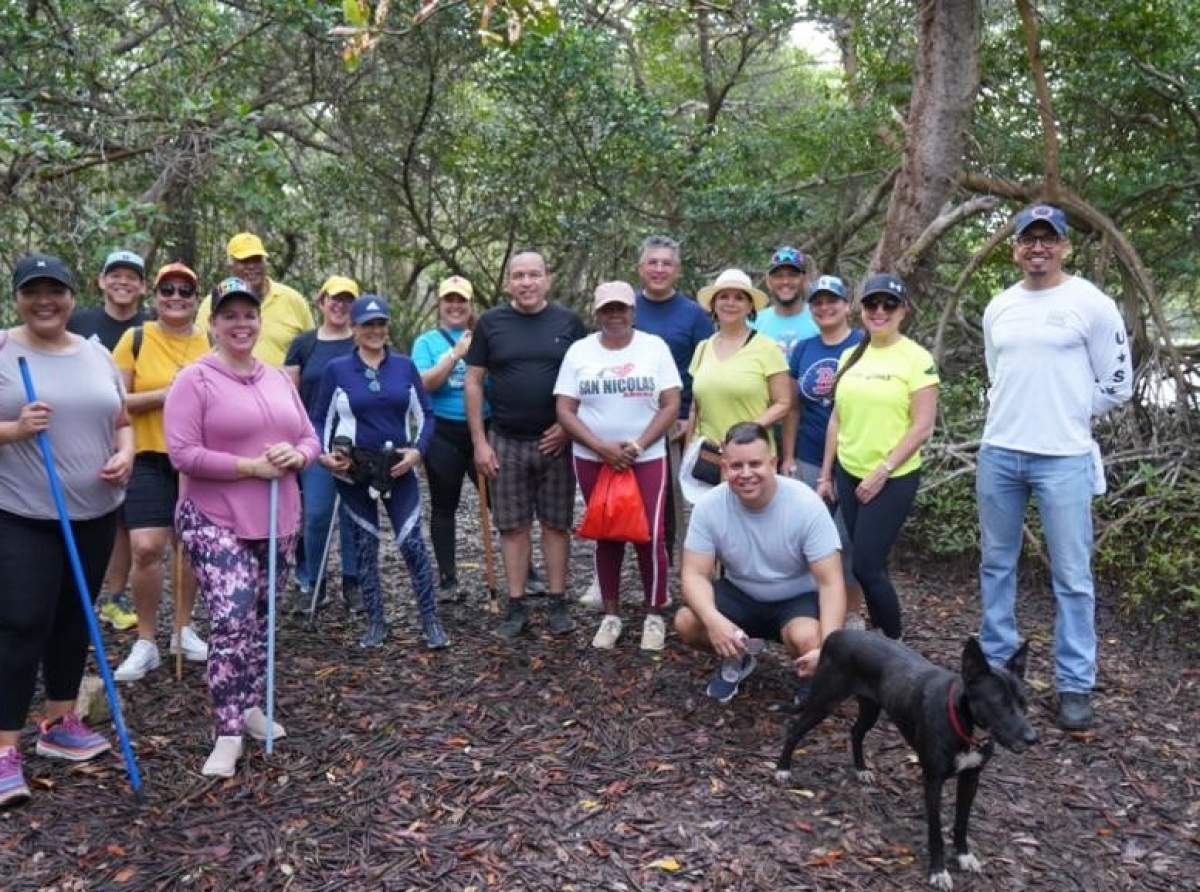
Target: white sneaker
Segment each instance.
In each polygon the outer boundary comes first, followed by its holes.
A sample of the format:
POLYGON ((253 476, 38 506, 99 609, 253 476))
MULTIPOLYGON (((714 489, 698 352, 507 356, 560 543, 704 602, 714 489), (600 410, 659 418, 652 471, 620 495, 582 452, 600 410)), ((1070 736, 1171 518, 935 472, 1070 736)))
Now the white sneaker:
POLYGON ((197 662, 206 662, 208 655, 208 644, 200 638, 191 625, 184 625, 179 636, 173 634, 168 651, 172 655, 178 654, 180 638, 182 642, 183 655, 186 660, 197 662))
POLYGON ((211 753, 201 770, 201 775, 228 778, 235 774, 237 762, 243 751, 242 736, 219 736, 211 753))
POLYGON ((640 648, 647 651, 661 651, 665 645, 666 628, 664 618, 657 614, 647 614, 643 625, 640 648))
POLYGON ((584 606, 597 610, 603 609, 603 602, 598 577, 594 576, 586 592, 579 599, 579 603, 584 606))
POLYGON ((621 634, 622 628, 622 620, 616 615, 606 615, 602 621, 592 641, 592 647, 599 649, 612 649, 621 634))
MULTIPOLYGON (((258 706, 245 711, 243 716, 245 731, 253 738, 260 741, 265 741, 267 728, 265 712, 258 706)), ((286 731, 280 723, 273 722, 273 740, 277 740, 286 736, 286 731)))
POLYGON ((161 660, 155 642, 139 638, 134 644, 128 656, 121 664, 114 673, 115 680, 121 682, 128 682, 140 680, 150 671, 159 668, 161 660))
POLYGON ((848 630, 865 631, 866 627, 865 621, 861 614, 857 612, 848 612, 845 617, 844 624, 844 628, 848 630))

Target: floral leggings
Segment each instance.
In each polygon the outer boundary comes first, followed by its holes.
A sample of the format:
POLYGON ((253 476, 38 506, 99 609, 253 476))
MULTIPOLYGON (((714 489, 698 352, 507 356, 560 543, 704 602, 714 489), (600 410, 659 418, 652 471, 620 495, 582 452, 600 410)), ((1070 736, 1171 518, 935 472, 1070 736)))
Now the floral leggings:
MULTIPOLYGON (((269 541, 239 539, 231 529, 214 524, 187 499, 180 506, 176 521, 179 537, 211 617, 207 674, 219 736, 241 736, 245 710, 265 706, 266 649, 268 629, 269 541)), ((276 553, 276 591, 283 591, 292 569, 297 536, 278 537, 276 553)))

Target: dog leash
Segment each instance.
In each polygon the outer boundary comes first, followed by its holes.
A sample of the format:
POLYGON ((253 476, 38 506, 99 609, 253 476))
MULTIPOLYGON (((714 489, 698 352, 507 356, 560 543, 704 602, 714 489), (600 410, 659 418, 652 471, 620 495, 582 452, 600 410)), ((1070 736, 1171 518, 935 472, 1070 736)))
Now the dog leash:
POLYGON ((966 733, 959 719, 955 705, 955 694, 958 686, 957 682, 952 682, 948 688, 947 703, 947 708, 951 725, 957 737, 967 745, 979 748, 983 746, 983 741, 966 733))

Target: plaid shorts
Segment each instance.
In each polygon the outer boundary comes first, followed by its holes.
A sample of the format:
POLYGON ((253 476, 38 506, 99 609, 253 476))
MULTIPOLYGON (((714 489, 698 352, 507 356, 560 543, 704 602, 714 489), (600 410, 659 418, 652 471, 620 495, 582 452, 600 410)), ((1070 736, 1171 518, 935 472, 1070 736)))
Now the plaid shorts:
POLYGON ((499 464, 499 472, 492 484, 492 496, 497 528, 502 532, 509 532, 530 525, 535 517, 546 527, 568 530, 572 527, 576 484, 569 443, 556 457, 539 452, 537 440, 510 438, 492 429, 489 438, 499 464))

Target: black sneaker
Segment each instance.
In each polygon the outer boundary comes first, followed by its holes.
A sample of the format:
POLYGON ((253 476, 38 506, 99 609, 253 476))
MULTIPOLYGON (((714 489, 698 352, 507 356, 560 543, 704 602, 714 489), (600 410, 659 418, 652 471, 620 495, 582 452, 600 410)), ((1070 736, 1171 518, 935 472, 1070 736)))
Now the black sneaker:
MULTIPOLYGON (((313 604, 311 587, 308 591, 298 586, 293 605, 292 612, 294 616, 308 615, 313 604)), ((329 605, 329 599, 323 579, 318 590, 315 608, 318 611, 329 605)))
POLYGON ((448 648, 451 644, 450 639, 436 617, 429 617, 422 620, 422 629, 427 642, 428 649, 437 650, 448 648))
POLYGON ((813 690, 813 683, 811 678, 803 678, 798 683, 793 702, 794 706, 798 709, 802 709, 806 707, 811 698, 813 690))
POLYGON ((545 617, 547 630, 553 634, 566 634, 576 629, 576 623, 571 614, 565 596, 559 595, 551 599, 546 609, 545 617))
POLYGON ((1069 692, 1060 692, 1059 697, 1060 704, 1057 722, 1061 728, 1068 731, 1085 731, 1091 727, 1094 716, 1089 693, 1069 692))
POLYGON ((347 610, 352 614, 361 614, 365 612, 365 606, 361 590, 356 581, 343 579, 342 588, 342 594, 347 610))
POLYGON ((510 599, 505 618, 496 628, 495 632, 499 637, 510 640, 519 636, 524 630, 528 620, 528 613, 527 608, 523 600, 514 600, 510 599))
POLYGON ((360 647, 366 649, 377 648, 383 645, 386 640, 388 635, 388 631, 386 623, 382 621, 371 621, 366 631, 359 642, 360 647))
POLYGON ((465 600, 466 592, 459 587, 458 583, 455 579, 451 578, 442 581, 439 585, 437 596, 439 601, 445 603, 456 603, 465 600))

